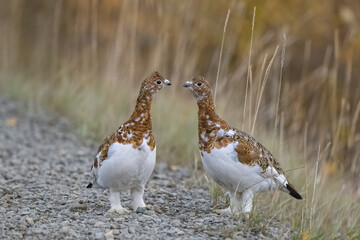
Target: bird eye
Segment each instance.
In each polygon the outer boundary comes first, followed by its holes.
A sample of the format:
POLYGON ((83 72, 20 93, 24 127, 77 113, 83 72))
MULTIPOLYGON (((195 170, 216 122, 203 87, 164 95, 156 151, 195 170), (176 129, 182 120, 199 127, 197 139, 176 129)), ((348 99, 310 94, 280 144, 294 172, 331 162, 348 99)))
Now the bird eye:
POLYGON ((200 82, 199 81, 196 85, 200 87, 201 85, 202 87, 202 83, 200 82))
POLYGON ((155 82, 158 84, 159 85, 163 82, 159 80, 155 82))

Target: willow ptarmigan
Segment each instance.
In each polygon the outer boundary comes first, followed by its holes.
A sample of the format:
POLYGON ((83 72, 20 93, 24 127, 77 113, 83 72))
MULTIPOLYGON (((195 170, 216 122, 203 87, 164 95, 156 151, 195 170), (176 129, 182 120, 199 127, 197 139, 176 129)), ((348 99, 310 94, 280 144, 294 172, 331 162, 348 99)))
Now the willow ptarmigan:
POLYGON ((215 111, 210 83, 204 78, 199 76, 186 81, 183 86, 187 88, 193 93, 198 105, 198 126, 199 148, 202 161, 206 171, 230 196, 230 206, 225 209, 215 211, 221 213, 249 213, 252 209, 252 201, 255 192, 267 191, 274 189, 279 189, 289 194, 298 200, 303 198, 292 186, 287 180, 279 164, 269 151, 252 137, 246 133, 232 127, 219 117, 215 111))
POLYGON ((110 194, 109 198, 111 206, 109 212, 126 213, 130 211, 121 206, 120 195, 120 191, 125 191, 130 189, 132 205, 134 212, 139 208, 145 208, 145 204, 143 200, 144 188, 153 171, 156 160, 156 150, 155 141, 152 132, 152 118, 150 114, 151 103, 154 94, 167 85, 171 85, 170 81, 161 76, 158 72, 154 72, 142 82, 135 109, 129 120, 119 127, 119 129, 104 139, 98 150, 97 154, 91 169, 92 180, 86 188, 101 188, 110 189, 110 194))

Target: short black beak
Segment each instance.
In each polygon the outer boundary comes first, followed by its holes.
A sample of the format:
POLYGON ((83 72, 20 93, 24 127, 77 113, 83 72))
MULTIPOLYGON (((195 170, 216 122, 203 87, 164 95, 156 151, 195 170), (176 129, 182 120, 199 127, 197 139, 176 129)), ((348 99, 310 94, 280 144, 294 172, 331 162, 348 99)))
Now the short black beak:
POLYGON ((165 85, 169 86, 173 84, 168 80, 166 78, 164 82, 165 84, 165 85))
POLYGON ((190 81, 186 81, 183 85, 183 87, 187 88, 188 87, 192 84, 191 83, 190 81))

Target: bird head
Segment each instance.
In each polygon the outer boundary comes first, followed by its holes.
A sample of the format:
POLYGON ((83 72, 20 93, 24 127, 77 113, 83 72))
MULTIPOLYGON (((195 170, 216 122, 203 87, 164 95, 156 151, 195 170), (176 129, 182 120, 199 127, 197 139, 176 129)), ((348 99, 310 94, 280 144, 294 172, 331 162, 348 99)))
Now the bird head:
POLYGON ((148 91, 152 94, 154 94, 158 91, 166 86, 172 85, 171 84, 171 82, 163 77, 158 71, 156 71, 154 72, 144 80, 141 86, 141 89, 147 91, 148 91))
POLYGON ((195 98, 198 102, 203 100, 205 99, 212 98, 212 92, 210 84, 205 78, 201 76, 196 76, 198 77, 193 77, 184 83, 183 87, 188 88, 193 94, 195 98))

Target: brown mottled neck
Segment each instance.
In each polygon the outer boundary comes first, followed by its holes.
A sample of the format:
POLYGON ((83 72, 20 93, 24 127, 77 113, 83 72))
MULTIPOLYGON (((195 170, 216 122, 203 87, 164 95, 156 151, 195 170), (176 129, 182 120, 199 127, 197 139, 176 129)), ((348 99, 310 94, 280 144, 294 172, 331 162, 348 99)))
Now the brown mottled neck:
MULTIPOLYGON (((208 116, 212 116, 214 118, 219 118, 215 111, 215 107, 212 99, 207 98, 202 100, 201 100, 197 102, 198 106, 198 117, 208 115, 208 116)), ((200 118, 199 119, 200 121, 200 118)))
POLYGON ((142 125, 142 129, 146 130, 144 129, 151 130, 152 128, 152 121, 150 113, 151 109, 152 98, 152 94, 148 90, 144 89, 141 89, 136 103, 135 109, 129 121, 131 121, 135 123, 135 125, 142 125))
POLYGON ((138 96, 135 108, 136 113, 137 112, 150 112, 151 108, 152 99, 152 95, 150 91, 145 89, 141 89, 138 96))
POLYGON ((224 136, 224 131, 226 131, 230 128, 228 124, 217 115, 212 99, 205 98, 198 102, 198 136, 199 148, 201 152, 204 151, 210 153, 212 147, 219 148, 226 146, 226 145, 233 140, 229 137, 224 136))
POLYGON ((224 128, 224 129, 229 127, 228 126, 226 122, 219 117, 215 110, 215 107, 212 98, 205 98, 199 101, 198 102, 198 123, 199 137, 202 132, 207 131, 219 130, 219 127, 224 128))

